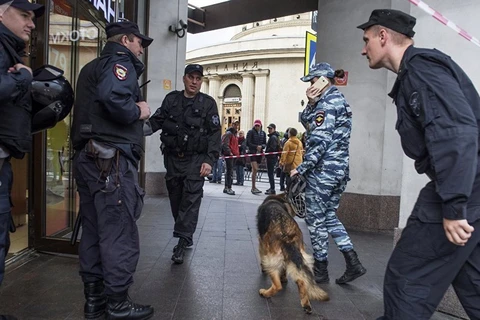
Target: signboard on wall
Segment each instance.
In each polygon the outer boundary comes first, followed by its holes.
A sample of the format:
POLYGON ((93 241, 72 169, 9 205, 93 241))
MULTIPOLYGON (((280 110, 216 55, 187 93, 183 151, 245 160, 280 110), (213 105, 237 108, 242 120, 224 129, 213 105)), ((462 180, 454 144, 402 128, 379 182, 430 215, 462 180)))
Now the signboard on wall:
POLYGON ((115 1, 109 0, 85 0, 88 2, 92 4, 98 11, 102 12, 102 13, 104 17, 107 22, 114 22, 116 18, 115 13, 115 1))
POLYGON ((314 65, 316 60, 316 45, 317 37, 316 35, 312 33, 307 31, 306 34, 305 54, 304 67, 304 75, 307 75, 309 71, 310 67, 314 65))

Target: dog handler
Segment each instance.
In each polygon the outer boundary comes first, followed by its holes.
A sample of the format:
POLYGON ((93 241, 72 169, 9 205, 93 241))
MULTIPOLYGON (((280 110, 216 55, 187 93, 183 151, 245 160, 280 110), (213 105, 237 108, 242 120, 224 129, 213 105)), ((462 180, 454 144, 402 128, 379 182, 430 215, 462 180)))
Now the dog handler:
POLYGON ((321 283, 329 282, 328 269, 328 239, 330 234, 344 256, 346 263, 346 272, 335 283, 342 284, 352 281, 367 272, 360 262, 347 232, 336 215, 341 195, 345 189, 349 176, 349 144, 352 122, 352 113, 349 105, 340 91, 333 85, 335 76, 342 78, 344 74, 343 70, 334 71, 329 64, 323 62, 313 66, 307 76, 301 78, 301 80, 313 84, 307 89, 306 94, 309 102, 301 115, 301 121, 306 130, 306 152, 303 162, 295 169, 291 171, 290 176, 300 174, 306 178, 307 184, 305 192, 306 204, 306 214, 305 221, 308 227, 313 248, 315 261, 314 268, 316 282, 321 283), (327 78, 327 86, 321 89, 313 85, 323 77, 327 78))
POLYGON ((394 99, 398 112, 397 127, 405 154, 415 160, 415 167, 418 173, 427 175, 431 180, 421 191, 407 224, 387 266, 384 283, 384 319, 420 320, 430 318, 451 283, 470 319, 480 319, 480 207, 480 176, 479 147, 480 98, 471 81, 461 68, 449 57, 438 50, 414 48, 413 42, 415 18, 401 11, 380 9, 372 12, 369 21, 357 27, 364 30, 362 55, 367 57, 371 69, 385 68, 397 74, 397 79, 389 95, 394 99))

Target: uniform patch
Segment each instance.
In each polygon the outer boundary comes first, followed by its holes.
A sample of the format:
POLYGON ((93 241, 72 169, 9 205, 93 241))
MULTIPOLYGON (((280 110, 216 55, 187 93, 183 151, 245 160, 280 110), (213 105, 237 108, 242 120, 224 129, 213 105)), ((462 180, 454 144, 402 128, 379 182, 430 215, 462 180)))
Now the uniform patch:
POLYGON ((321 126, 323 124, 325 117, 325 112, 323 111, 319 111, 315 116, 315 122, 316 126, 321 126))
POLYGON ((219 126, 220 124, 220 120, 218 115, 213 115, 212 118, 212 122, 215 126, 219 126))
POLYGON ((409 104, 413 113, 416 117, 419 117, 421 114, 421 104, 419 98, 419 93, 415 91, 410 96, 409 100, 409 104))
POLYGON ((117 78, 121 81, 123 81, 127 79, 128 73, 128 69, 122 65, 118 64, 115 64, 114 67, 114 73, 117 78))

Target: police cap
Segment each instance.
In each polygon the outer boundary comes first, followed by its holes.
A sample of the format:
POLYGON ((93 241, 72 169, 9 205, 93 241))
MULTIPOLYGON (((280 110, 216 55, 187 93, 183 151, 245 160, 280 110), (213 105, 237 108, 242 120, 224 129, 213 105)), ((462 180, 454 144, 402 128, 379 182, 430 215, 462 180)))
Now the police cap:
POLYGON ((203 67, 201 65, 197 64, 190 64, 185 67, 184 75, 186 75, 195 72, 199 72, 203 77, 203 67))
POLYGON ((411 39, 415 33, 413 29, 416 23, 416 18, 410 15, 398 10, 386 9, 377 9, 372 11, 369 21, 358 26, 357 28, 364 30, 372 26, 376 25, 380 25, 388 28, 397 32, 405 35, 411 39))
POLYGON ((126 34, 124 35, 132 34, 136 36, 142 40, 142 47, 145 48, 149 46, 153 41, 153 39, 144 35, 140 33, 138 25, 136 23, 129 21, 122 21, 120 22, 111 23, 106 26, 106 30, 107 38, 120 34, 126 34))
POLYGON ((9 6, 25 11, 33 11, 34 15, 38 18, 44 14, 45 9, 44 5, 37 4, 31 3, 27 0, 0 0, 0 5, 9 4, 9 6))

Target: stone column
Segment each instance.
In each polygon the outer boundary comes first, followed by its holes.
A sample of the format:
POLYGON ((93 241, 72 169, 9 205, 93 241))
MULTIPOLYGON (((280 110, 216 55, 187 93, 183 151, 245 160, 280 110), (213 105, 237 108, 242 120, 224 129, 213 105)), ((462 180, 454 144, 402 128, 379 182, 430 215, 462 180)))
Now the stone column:
POLYGON ((267 107, 266 102, 267 94, 266 96, 267 86, 267 78, 269 74, 269 70, 262 70, 260 71, 254 71, 253 73, 255 76, 255 100, 254 104, 255 106, 253 114, 255 119, 260 119, 264 125, 264 130, 265 128, 267 107))
POLYGON ((242 103, 241 124, 241 128, 247 132, 253 125, 253 118, 254 100, 255 88, 254 75, 251 73, 242 73, 243 82, 242 85, 242 103))
POLYGON ((209 94, 209 79, 206 77, 204 77, 202 85, 200 90, 202 93, 209 94))
POLYGON ((221 102, 219 98, 220 95, 224 96, 219 91, 221 77, 217 75, 213 75, 208 77, 209 84, 208 89, 208 94, 212 97, 213 97, 217 104, 220 120, 222 121, 223 118, 222 115, 223 112, 221 102))

